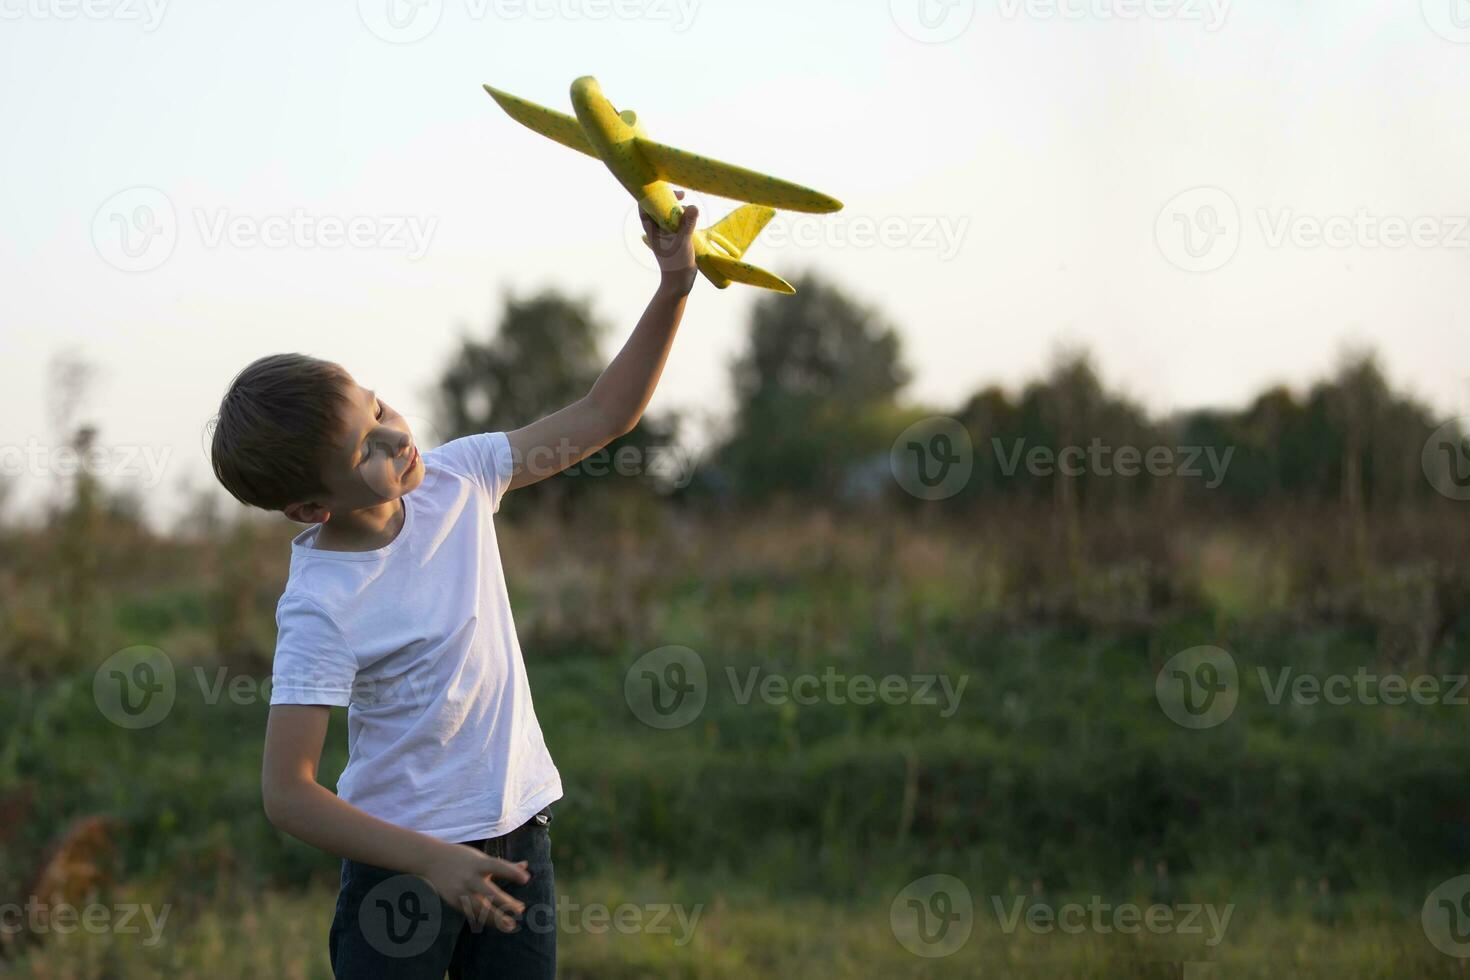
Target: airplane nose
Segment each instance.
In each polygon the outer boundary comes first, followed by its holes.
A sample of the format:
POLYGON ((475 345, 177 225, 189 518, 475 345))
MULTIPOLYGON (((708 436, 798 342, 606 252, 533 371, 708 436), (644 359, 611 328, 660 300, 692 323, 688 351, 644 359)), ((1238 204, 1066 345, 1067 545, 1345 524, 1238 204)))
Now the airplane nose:
POLYGON ((588 75, 575 79, 571 86, 571 92, 574 100, 579 96, 584 97, 600 93, 600 87, 594 76, 588 75))

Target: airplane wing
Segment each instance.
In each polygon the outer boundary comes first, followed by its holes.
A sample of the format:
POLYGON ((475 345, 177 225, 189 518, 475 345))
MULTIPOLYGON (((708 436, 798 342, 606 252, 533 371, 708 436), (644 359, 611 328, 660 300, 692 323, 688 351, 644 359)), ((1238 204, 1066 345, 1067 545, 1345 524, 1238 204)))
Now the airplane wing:
POLYGON ((644 158, 655 170, 660 178, 686 188, 714 194, 731 199, 793 211, 816 213, 826 213, 840 210, 843 206, 840 201, 814 190, 730 164, 657 143, 644 137, 639 137, 634 140, 644 158))
POLYGON ((529 128, 563 145, 595 158, 598 156, 575 117, 567 115, 484 85, 484 88, 509 116, 529 128))

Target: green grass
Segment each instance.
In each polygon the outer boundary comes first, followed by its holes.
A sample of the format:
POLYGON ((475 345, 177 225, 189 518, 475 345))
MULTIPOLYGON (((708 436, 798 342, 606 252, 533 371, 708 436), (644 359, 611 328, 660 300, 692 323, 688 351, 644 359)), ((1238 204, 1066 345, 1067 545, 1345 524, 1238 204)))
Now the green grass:
MULTIPOLYGON (((1417 922, 1427 891, 1470 866, 1470 795, 1461 778, 1470 743, 1461 705, 1271 705, 1256 669, 1323 675, 1384 668, 1371 630, 1197 611, 1140 625, 1023 627, 969 607, 959 565, 897 579, 873 572, 858 545, 840 537, 828 553, 808 547, 774 571, 760 554, 738 554, 702 575, 652 562, 645 578, 563 566, 512 584, 539 717, 567 788, 555 822, 555 855, 562 891, 604 904, 674 902, 704 908, 692 942, 676 946, 667 935, 561 931, 565 977, 887 976, 1118 977, 1183 976, 1465 976, 1462 962, 1435 951, 1417 922), (1042 934, 1000 928, 990 900, 1036 892, 1053 902, 1201 902, 1237 908, 1225 941, 1211 948, 1183 937, 1042 934), (945 675, 965 693, 948 718, 933 704, 742 703, 725 670, 766 675, 945 675), (1241 668, 1240 704, 1226 723, 1189 732, 1166 718, 1155 699, 1155 674, 1174 652, 1202 643, 1228 648, 1241 668), (692 724, 666 732, 645 726, 624 702, 624 673, 643 652, 669 643, 697 649, 709 672, 708 702, 692 724), (972 937, 953 956, 931 960, 904 949, 890 924, 890 903, 908 883, 935 873, 960 877, 976 899, 972 937), (581 608, 622 611, 587 620, 581 608)), ((92 668, 56 668, 42 682, 16 677, 0 687, 0 804, 20 813, 0 834, 0 888, 16 896, 41 851, 71 819, 101 813, 117 819, 115 868, 100 902, 147 901, 174 909, 164 942, 152 949, 124 934, 54 936, 15 965, 20 976, 326 976, 325 940, 335 892, 336 861, 278 833, 263 819, 257 786, 267 704, 257 698, 209 700, 195 670, 213 684, 218 663, 199 654, 211 605, 181 587, 115 606, 114 635, 162 646, 175 660, 178 700, 160 725, 133 732, 111 725, 92 701, 92 668)), ((345 762, 345 713, 335 712, 321 771, 329 787, 345 762)), ((1453 647, 1405 673, 1464 672, 1453 647)))
MULTIPOLYGON (((1436 952, 1413 921, 1363 914, 1349 923, 1326 925, 1304 911, 1285 914, 1238 908, 1220 942, 1209 945, 1210 932, 1186 935, 1084 931, 1076 934, 1004 927, 989 898, 978 896, 969 937, 955 952, 942 958, 920 957, 902 946, 891 925, 888 904, 793 899, 741 888, 730 892, 684 884, 602 876, 559 886, 567 908, 559 918, 560 975, 570 978, 674 977, 725 980, 755 976, 889 977, 1084 978, 1324 978, 1464 977, 1467 963, 1436 952), (635 928, 636 921, 652 925, 657 903, 686 903, 687 916, 699 911, 692 930, 635 928), (620 929, 608 920, 571 910, 637 908, 640 918, 628 911, 620 929)), ((208 906, 176 910, 160 942, 145 946, 146 935, 59 936, 15 964, 18 975, 43 978, 179 976, 221 978, 329 978, 326 943, 335 894, 326 887, 243 896, 222 895, 208 906)))

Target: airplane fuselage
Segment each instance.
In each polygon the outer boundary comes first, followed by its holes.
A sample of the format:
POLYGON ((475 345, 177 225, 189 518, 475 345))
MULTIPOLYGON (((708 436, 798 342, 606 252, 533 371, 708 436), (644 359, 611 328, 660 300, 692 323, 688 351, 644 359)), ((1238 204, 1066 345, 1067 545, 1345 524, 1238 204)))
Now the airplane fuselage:
POLYGON ((677 230, 683 210, 674 194, 674 187, 659 177, 639 152, 634 139, 644 135, 631 110, 620 114, 604 96, 595 77, 585 76, 572 82, 570 94, 576 117, 590 143, 615 177, 661 227, 670 232, 677 230))

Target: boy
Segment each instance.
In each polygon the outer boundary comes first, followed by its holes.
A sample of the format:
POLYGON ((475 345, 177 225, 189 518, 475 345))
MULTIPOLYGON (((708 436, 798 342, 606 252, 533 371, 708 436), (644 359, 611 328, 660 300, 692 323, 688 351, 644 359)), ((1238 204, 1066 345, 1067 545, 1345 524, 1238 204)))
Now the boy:
POLYGON ((237 499, 312 525, 293 540, 289 578, 277 609, 278 637, 262 771, 264 812, 276 828, 344 859, 328 953, 337 977, 552 977, 555 973, 555 897, 547 825, 563 787, 536 720, 509 608, 492 517, 504 492, 545 479, 633 428, 654 391, 696 274, 691 236, 698 210, 691 206, 672 235, 642 216, 661 274, 659 287, 629 340, 583 399, 519 430, 462 437, 420 456, 407 425, 388 405, 335 364, 294 354, 262 358, 240 372, 222 401, 211 450, 214 473, 237 499), (332 705, 348 706, 349 758, 334 795, 315 779, 332 705))

